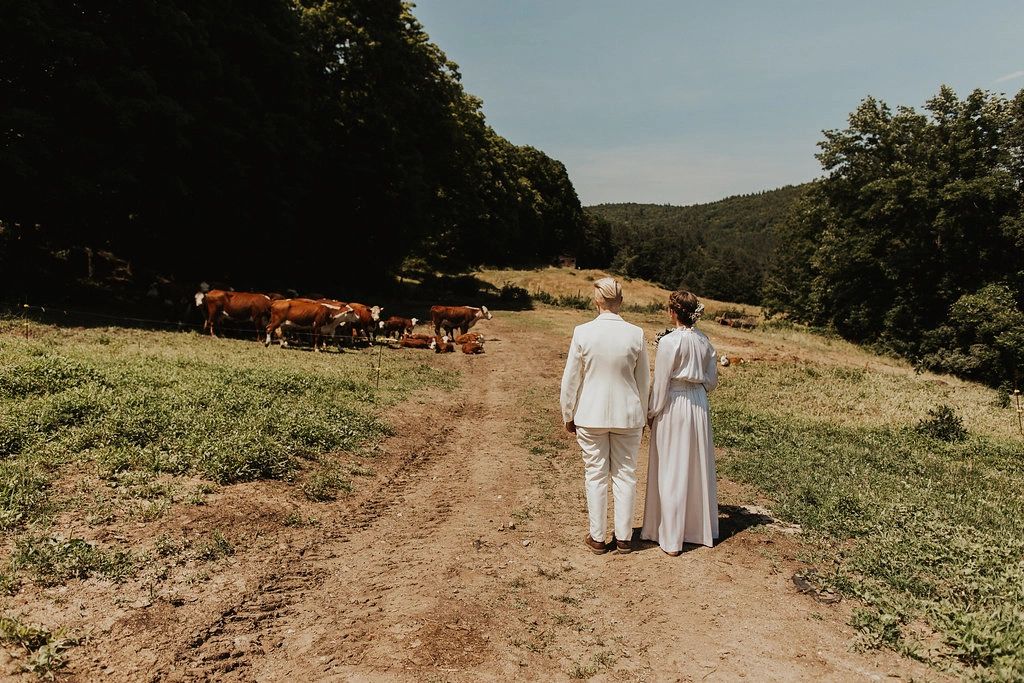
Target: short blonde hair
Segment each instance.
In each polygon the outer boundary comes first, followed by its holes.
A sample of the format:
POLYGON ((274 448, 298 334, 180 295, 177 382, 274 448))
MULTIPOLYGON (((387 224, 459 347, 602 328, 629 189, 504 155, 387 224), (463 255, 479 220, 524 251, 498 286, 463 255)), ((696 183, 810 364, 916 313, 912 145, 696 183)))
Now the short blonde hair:
POLYGON ((611 277, 605 277, 594 282, 594 299, 611 302, 622 302, 622 288, 618 281, 611 277))

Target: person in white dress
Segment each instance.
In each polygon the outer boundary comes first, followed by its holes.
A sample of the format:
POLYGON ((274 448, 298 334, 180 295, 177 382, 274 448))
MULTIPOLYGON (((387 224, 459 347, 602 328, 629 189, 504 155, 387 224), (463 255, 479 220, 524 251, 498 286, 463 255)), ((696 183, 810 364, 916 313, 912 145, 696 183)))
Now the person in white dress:
POLYGON ((645 509, 641 538, 658 543, 663 551, 674 556, 680 554, 685 543, 712 546, 719 533, 715 458, 709 413, 708 394, 718 386, 717 355, 708 338, 694 327, 704 308, 692 293, 678 290, 670 296, 669 310, 677 329, 661 337, 657 345, 653 385, 648 410, 648 420, 651 427, 645 509))
POLYGON ((643 330, 625 321, 618 315, 622 302, 622 287, 612 277, 595 281, 594 299, 599 313, 595 320, 575 327, 561 383, 560 405, 566 430, 575 434, 583 454, 589 530, 584 544, 597 555, 606 552, 606 527, 608 480, 610 475, 614 498, 614 546, 620 553, 630 552, 633 532, 632 521, 636 484, 636 466, 641 438, 646 419, 649 394, 649 364, 643 330))

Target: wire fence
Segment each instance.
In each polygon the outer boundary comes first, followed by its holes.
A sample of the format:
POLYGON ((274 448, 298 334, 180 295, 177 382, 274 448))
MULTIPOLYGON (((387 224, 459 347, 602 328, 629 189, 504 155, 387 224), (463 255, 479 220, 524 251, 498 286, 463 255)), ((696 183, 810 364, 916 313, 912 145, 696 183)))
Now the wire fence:
POLYGON ((71 309, 59 306, 50 306, 24 303, 17 305, 17 309, 25 315, 34 312, 47 316, 53 316, 62 315, 67 318, 74 317, 82 317, 115 322, 129 322, 155 326, 161 326, 179 329, 194 329, 203 330, 204 322, 173 321, 113 314, 90 311, 71 309))

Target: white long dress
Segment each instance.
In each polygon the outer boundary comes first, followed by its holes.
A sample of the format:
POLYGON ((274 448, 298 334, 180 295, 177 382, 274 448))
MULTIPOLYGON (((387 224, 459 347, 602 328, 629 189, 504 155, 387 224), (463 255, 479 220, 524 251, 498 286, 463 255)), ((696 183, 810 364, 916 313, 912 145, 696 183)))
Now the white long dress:
POLYGON ((718 384, 716 352, 706 336, 693 328, 679 328, 664 336, 658 343, 652 392, 649 404, 649 417, 653 419, 650 440, 646 501, 641 538, 657 542, 664 551, 673 552, 681 550, 684 543, 712 545, 719 534, 715 459, 707 396, 718 384))

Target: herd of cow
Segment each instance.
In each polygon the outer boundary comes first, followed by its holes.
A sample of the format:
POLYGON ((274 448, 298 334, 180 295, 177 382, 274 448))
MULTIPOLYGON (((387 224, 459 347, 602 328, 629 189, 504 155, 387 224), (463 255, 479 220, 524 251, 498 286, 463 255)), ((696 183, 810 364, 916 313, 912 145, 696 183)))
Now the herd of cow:
POLYGON ((484 353, 484 336, 468 331, 481 319, 491 320, 492 315, 486 307, 432 305, 430 312, 434 335, 413 333, 418 319, 393 316, 386 319, 381 318, 382 307, 325 298, 288 298, 276 293, 239 292, 229 290, 213 289, 195 293, 195 304, 204 310, 206 318, 204 328, 214 337, 224 320, 250 321, 256 326, 257 338, 269 346, 275 336, 283 347, 288 346, 288 332, 307 332, 311 335, 313 350, 318 351, 325 347, 329 339, 365 340, 372 345, 379 333, 390 339, 394 335, 401 347, 433 350, 438 353, 453 352, 458 345, 465 354, 484 353))

